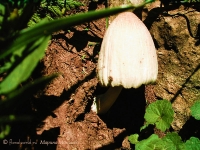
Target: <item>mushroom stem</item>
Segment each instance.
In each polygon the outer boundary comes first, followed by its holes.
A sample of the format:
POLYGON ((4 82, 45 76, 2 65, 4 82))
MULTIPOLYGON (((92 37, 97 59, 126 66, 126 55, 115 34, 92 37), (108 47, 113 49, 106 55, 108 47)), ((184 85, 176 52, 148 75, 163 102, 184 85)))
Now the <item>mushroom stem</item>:
POLYGON ((104 114, 109 110, 116 100, 120 93, 123 87, 121 86, 117 86, 115 87, 111 87, 102 95, 97 96, 96 100, 97 108, 97 113, 100 114, 104 114))

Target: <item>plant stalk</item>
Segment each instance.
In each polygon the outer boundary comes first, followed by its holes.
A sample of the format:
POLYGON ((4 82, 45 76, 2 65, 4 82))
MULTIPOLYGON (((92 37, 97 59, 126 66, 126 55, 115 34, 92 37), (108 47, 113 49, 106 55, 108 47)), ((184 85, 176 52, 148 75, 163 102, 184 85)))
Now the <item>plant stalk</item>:
POLYGON ((100 114, 105 114, 111 107, 114 103, 121 92, 121 91, 123 87, 122 86, 119 86, 115 87, 111 87, 105 92, 107 93, 97 96, 96 100, 97 108, 97 113, 100 114))

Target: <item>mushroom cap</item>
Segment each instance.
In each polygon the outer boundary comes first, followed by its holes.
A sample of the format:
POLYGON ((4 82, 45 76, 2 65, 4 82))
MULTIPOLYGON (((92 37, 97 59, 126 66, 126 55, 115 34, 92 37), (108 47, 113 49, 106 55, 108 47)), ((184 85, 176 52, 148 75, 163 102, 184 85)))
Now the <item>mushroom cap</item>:
POLYGON ((143 84, 147 84, 155 81, 157 77, 158 71, 158 65, 156 51, 152 38, 148 30, 141 20, 137 16, 131 12, 123 12, 116 17, 110 25, 107 30, 103 39, 99 56, 97 68, 97 74, 100 84, 104 86, 122 86, 125 88, 137 88, 143 84))

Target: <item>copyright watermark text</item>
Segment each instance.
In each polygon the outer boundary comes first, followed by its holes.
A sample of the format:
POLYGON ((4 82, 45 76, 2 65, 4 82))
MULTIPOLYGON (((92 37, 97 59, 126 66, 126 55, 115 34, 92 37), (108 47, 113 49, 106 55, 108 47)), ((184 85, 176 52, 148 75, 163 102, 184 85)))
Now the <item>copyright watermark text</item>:
POLYGON ((19 139, 18 140, 8 139, 4 139, 3 142, 4 145, 25 145, 23 144, 28 145, 38 145, 36 144, 41 145, 48 145, 46 146, 51 145, 64 144, 68 144, 72 145, 74 144, 78 144, 80 143, 74 142, 64 141, 58 140, 60 141, 48 141, 44 140, 36 141, 32 141, 31 139, 27 141, 23 141, 19 139))

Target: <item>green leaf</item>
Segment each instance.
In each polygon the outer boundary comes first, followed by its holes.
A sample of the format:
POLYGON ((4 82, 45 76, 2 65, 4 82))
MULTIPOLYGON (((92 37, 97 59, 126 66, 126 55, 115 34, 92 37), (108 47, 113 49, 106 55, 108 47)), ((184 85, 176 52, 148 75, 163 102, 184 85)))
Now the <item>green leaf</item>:
POLYGON ((178 144, 181 143, 179 144, 183 143, 181 137, 175 132, 169 132, 171 133, 167 133, 165 137, 163 137, 164 141, 166 139, 173 141, 174 144, 178 144))
POLYGON ((23 100, 27 97, 28 97, 34 93, 39 89, 46 85, 47 84, 52 80, 58 76, 59 75, 55 74, 54 75, 43 77, 40 78, 35 80, 32 82, 23 86, 22 88, 16 89, 15 90, 11 92, 6 95, 6 99, 2 101, 0 101, 0 114, 3 113, 3 114, 10 113, 15 108, 17 104, 19 105, 22 101, 23 100))
MULTIPOLYGON (((115 8, 108 9, 96 11, 90 11, 86 13, 82 13, 70 16, 65 18, 61 18, 46 22, 48 20, 42 21, 34 26, 23 30, 15 37, 16 39, 13 43, 9 45, 10 46, 5 48, 9 50, 7 50, 0 53, 0 60, 4 58, 16 50, 20 48, 25 45, 29 44, 35 41, 41 37, 46 35, 50 35, 54 32, 62 29, 66 29, 72 26, 74 26, 82 23, 87 22, 105 17, 119 13, 125 11, 136 8, 135 6, 130 5, 126 6, 122 6, 115 8)), ((138 6, 136 7, 140 7, 146 4, 146 3, 141 4, 143 5, 138 6)))
POLYGON ((171 141, 164 141, 157 136, 159 135, 153 134, 149 137, 150 138, 141 141, 135 145, 135 150, 176 150, 175 146, 174 145, 171 141))
POLYGON ((145 123, 141 128, 140 126, 140 131, 142 131, 143 130, 149 126, 149 124, 145 123))
POLYGON ((31 121, 31 117, 29 116, 22 116, 10 115, 8 116, 1 116, 0 119, 0 124, 4 124, 7 123, 5 124, 9 123, 27 121, 31 121))
POLYGON ((190 109, 191 109, 191 114, 196 120, 200 120, 200 100, 199 100, 195 102, 190 109))
POLYGON ((169 129, 171 124, 173 120, 174 112, 172 108, 172 106, 170 102, 166 100, 159 100, 155 102, 150 104, 146 109, 145 115, 144 117, 148 125, 149 124, 155 124, 157 129, 159 129, 164 132, 167 129, 169 129))
POLYGON ((135 150, 152 150, 156 148, 156 145, 158 145, 158 143, 161 143, 161 139, 157 136, 159 135, 153 134, 147 139, 145 139, 141 141, 135 145, 135 150))
POLYGON ((171 132, 173 133, 167 133, 165 137, 162 138, 163 141, 170 142, 171 141, 173 143, 177 150, 185 150, 185 146, 181 138, 176 132, 171 132))
POLYGON ((0 133, 0 139, 3 139, 10 133, 11 129, 10 125, 0 125, 0 130, 1 128, 0 133))
POLYGON ((200 150, 200 140, 199 139, 195 137, 191 137, 190 139, 186 141, 185 146, 186 146, 186 150, 200 150))
POLYGON ((137 134, 133 134, 129 136, 128 139, 129 140, 131 144, 135 144, 139 142, 138 139, 139 135, 137 134))
POLYGON ((43 36, 34 43, 29 49, 33 49, 32 52, 27 55, 23 56, 18 55, 18 57, 22 57, 23 59, 20 63, 15 66, 13 70, 9 74, 0 84, 0 94, 4 94, 14 89, 21 83, 27 79, 31 74, 34 69, 38 63, 39 61, 44 55, 45 48, 46 48, 50 39, 50 36, 43 36))

